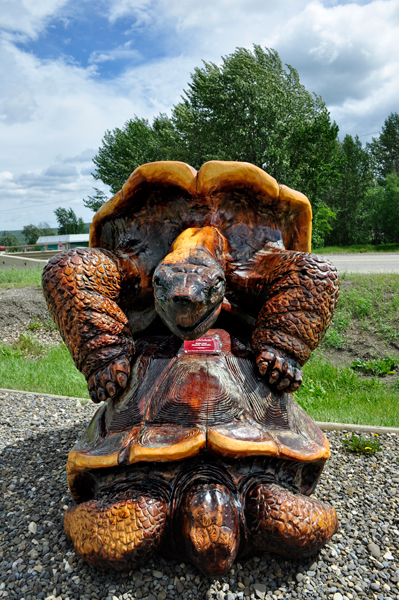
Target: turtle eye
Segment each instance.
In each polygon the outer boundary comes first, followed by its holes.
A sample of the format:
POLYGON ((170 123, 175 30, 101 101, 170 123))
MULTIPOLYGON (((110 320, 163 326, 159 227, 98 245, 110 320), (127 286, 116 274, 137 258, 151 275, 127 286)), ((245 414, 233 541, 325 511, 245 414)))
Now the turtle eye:
POLYGON ((212 289, 217 290, 219 290, 224 284, 224 279, 222 277, 218 277, 215 282, 212 288, 212 289))
POLYGON ((153 280, 154 285, 158 287, 162 286, 161 285, 161 280, 159 276, 155 276, 153 280))
POLYGON ((212 295, 217 294, 221 291, 223 287, 225 282, 223 278, 222 277, 218 277, 215 281, 213 285, 210 290, 210 294, 212 295))

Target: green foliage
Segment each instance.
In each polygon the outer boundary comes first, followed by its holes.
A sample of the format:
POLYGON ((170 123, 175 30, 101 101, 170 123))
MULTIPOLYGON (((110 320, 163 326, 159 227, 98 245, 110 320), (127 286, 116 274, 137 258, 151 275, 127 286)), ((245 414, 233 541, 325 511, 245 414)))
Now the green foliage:
POLYGON ((332 231, 333 227, 331 224, 336 218, 336 213, 331 210, 324 202, 318 202, 317 207, 313 220, 312 235, 312 245, 313 245, 321 249, 324 245, 324 241, 327 235, 332 231))
POLYGON ((182 100, 172 111, 172 120, 179 135, 184 159, 198 169, 204 162, 212 159, 250 162, 265 170, 279 181, 302 191, 314 200, 335 181, 336 161, 338 157, 337 132, 339 128, 330 121, 329 114, 321 97, 311 95, 300 82, 297 71, 291 66, 282 64, 277 52, 255 45, 252 51, 238 47, 233 54, 222 58, 222 65, 204 62, 202 68, 196 68, 182 100))
POLYGON ((335 213, 336 217, 335 221, 330 229, 326 234, 329 243, 344 245, 360 243, 370 239, 365 218, 367 211, 367 203, 365 197, 369 188, 373 183, 373 164, 370 155, 363 147, 357 136, 353 139, 350 135, 346 135, 340 147, 341 165, 340 173, 341 177, 339 182, 329 190, 325 198, 327 203, 335 213))
POLYGON ((20 247, 15 249, 13 250, 16 251, 21 248, 21 243, 20 241, 15 235, 8 232, 4 231, 0 238, 0 246, 15 246, 20 247))
POLYGON ((377 439, 367 438, 362 436, 356 435, 352 432, 351 437, 347 437, 346 439, 341 439, 341 441, 347 451, 355 453, 359 453, 367 455, 373 455, 377 453, 382 451, 381 444, 377 439))
POLYGON ((60 207, 54 210, 56 216, 58 224, 58 234, 62 235, 65 234, 77 234, 85 232, 85 225, 83 220, 80 216, 79 219, 72 208, 67 209, 60 207))
MULTIPOLYGON (((146 120, 136 117, 125 124, 123 128, 106 132, 99 151, 93 160, 96 166, 94 177, 103 181, 116 193, 135 168, 143 163, 159 160, 183 160, 198 169, 204 162, 215 159, 250 162, 265 170, 280 182, 306 193, 314 205, 316 217, 320 206, 316 202, 335 183, 341 159, 337 140, 338 126, 331 122, 329 113, 321 97, 310 94, 300 82, 297 71, 289 65, 283 65, 276 51, 254 46, 253 51, 242 48, 223 58, 221 65, 204 62, 203 67, 195 69, 181 102, 173 107, 171 119, 161 114, 150 124, 146 120)), ((333 215, 325 208, 316 228, 321 240, 333 215)))
POLYGON ((312 250, 313 253, 328 254, 340 254, 361 253, 394 252, 399 252, 399 243, 387 243, 385 244, 374 245, 370 244, 362 244, 347 246, 329 246, 319 247, 315 246, 312 250))
POLYGON ((367 375, 374 375, 382 377, 388 374, 393 374, 395 370, 398 366, 399 362, 398 358, 394 357, 387 357, 382 359, 375 359, 365 360, 359 358, 352 362, 352 369, 363 373, 367 375))
POLYGON ((37 358, 45 354, 45 346, 34 336, 30 334, 26 334, 22 333, 17 341, 14 345, 15 350, 19 353, 20 356, 33 358, 37 358))
POLYGON ((35 245, 37 241, 40 236, 49 236, 54 235, 54 231, 49 225, 49 224, 45 222, 40 222, 37 226, 32 224, 27 225, 23 227, 22 233, 25 239, 26 245, 35 245))
POLYGON ((42 322, 38 317, 36 320, 32 318, 30 324, 28 325, 28 329, 32 331, 44 329, 47 330, 57 330, 58 328, 54 321, 50 318, 42 322))
POLYGON ((96 213, 101 207, 108 199, 106 194, 101 190, 94 188, 95 192, 94 196, 88 196, 88 198, 83 200, 84 206, 90 209, 96 213))
POLYGON ((133 171, 142 164, 159 160, 169 160, 178 159, 177 136, 173 125, 166 115, 162 114, 155 118, 151 127, 147 120, 136 117, 126 122, 122 129, 117 128, 112 131, 106 131, 100 148, 97 154, 93 159, 96 169, 93 175, 95 179, 101 180, 110 187, 114 194, 120 189, 133 171))
POLYGON ((399 174, 399 117, 398 113, 391 113, 385 121, 379 138, 373 138, 373 142, 367 146, 375 161, 376 172, 380 179, 380 183, 383 183, 386 177, 391 173, 399 174))
POLYGON ((366 194, 365 201, 367 208, 365 211, 365 222, 369 236, 375 243, 381 243, 381 241, 398 243, 399 237, 399 174, 392 173, 387 175, 384 185, 376 185, 368 190, 366 194))

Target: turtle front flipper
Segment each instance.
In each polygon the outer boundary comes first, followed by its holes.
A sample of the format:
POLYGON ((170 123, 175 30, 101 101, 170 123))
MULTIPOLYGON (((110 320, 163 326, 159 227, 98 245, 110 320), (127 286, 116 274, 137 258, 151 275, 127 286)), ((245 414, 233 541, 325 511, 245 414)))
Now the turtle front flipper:
POLYGON ((257 363, 261 373, 265 375, 272 384, 285 391, 295 391, 301 383, 301 377, 298 368, 306 363, 311 353, 323 338, 331 320, 339 293, 339 285, 336 268, 322 257, 306 253, 278 250, 273 249, 264 254, 258 263, 256 271, 264 277, 265 284, 266 300, 260 311, 252 337, 252 346, 255 351, 257 363))
POLYGON ((286 392, 293 392, 298 388, 302 380, 301 368, 322 339, 331 321, 339 293, 339 284, 336 269, 333 265, 322 257, 308 253, 277 249, 268 244, 264 249, 252 257, 246 264, 230 266, 229 276, 228 280, 233 290, 231 297, 237 304, 248 293, 248 304, 253 310, 253 316, 256 320, 252 336, 252 345, 260 373, 266 377, 267 382, 286 392))
POLYGON ((153 493, 133 491, 110 494, 98 499, 93 499, 68 509, 65 514, 64 521, 65 532, 72 541, 77 553, 91 565, 104 569, 126 570, 144 562, 153 554, 157 552, 164 536, 167 511, 167 502, 164 498, 153 493))
POLYGON ((121 258, 108 250, 78 248, 58 254, 49 261, 43 272, 43 290, 51 313, 71 354, 76 366, 86 377, 92 400, 96 402, 115 396, 120 389, 126 387, 130 371, 130 359, 134 352, 134 343, 127 317, 118 305, 123 285, 134 288, 140 280, 138 270, 129 258, 121 258))
POLYGON ((289 491, 281 486, 271 483, 261 483, 252 488, 247 496, 245 511, 246 520, 251 548, 263 551, 274 552, 288 558, 299 558, 306 557, 318 551, 325 543, 329 541, 338 528, 338 521, 335 509, 317 499, 289 491))

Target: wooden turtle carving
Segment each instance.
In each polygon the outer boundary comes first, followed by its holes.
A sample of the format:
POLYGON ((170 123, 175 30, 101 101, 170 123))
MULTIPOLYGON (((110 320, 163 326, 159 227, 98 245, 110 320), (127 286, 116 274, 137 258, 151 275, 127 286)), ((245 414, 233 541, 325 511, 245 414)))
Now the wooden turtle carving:
POLYGON ((85 375, 93 402, 104 401, 84 435, 70 452, 67 465, 68 481, 76 505, 65 513, 65 529, 80 557, 101 568, 130 569, 156 552, 188 558, 207 574, 218 575, 227 572, 238 554, 267 550, 288 557, 310 556, 329 540, 338 527, 335 509, 311 497, 330 451, 326 437, 292 398, 302 381, 301 367, 327 331, 338 296, 338 280, 335 268, 323 258, 310 254, 311 210, 307 197, 278 183, 261 169, 246 163, 211 161, 197 171, 180 162, 153 162, 137 168, 119 192, 96 213, 90 230, 90 249, 74 249, 55 256, 44 269, 43 284, 48 304, 78 369, 85 375))

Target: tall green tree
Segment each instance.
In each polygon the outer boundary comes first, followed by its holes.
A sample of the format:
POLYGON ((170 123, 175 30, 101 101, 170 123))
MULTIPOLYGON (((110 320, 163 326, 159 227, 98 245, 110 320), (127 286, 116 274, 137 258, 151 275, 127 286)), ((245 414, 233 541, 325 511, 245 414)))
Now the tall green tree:
POLYGON ((244 161, 250 162, 264 169, 278 181, 302 191, 314 202, 335 182, 339 159, 339 150, 337 140, 338 126, 331 122, 329 114, 321 97, 310 94, 300 82, 298 73, 293 67, 283 64, 276 51, 255 46, 252 51, 240 47, 232 54, 223 58, 221 66, 204 62, 203 67, 195 69, 181 103, 175 106, 172 112, 172 120, 179 135, 182 158, 198 169, 205 161, 214 159, 244 161))
POLYGON ((60 207, 54 210, 56 216, 58 224, 58 234, 62 235, 65 234, 76 234, 85 232, 85 226, 84 222, 82 218, 76 215, 72 208, 67 209, 60 207))
MULTIPOLYGON (((178 142, 176 132, 172 123, 166 115, 162 114, 155 118, 151 126, 147 120, 136 117, 126 122, 122 129, 117 128, 112 131, 106 131, 100 148, 97 154, 93 159, 96 168, 93 174, 95 179, 103 181, 111 190, 114 194, 121 188, 134 169, 142 164, 159 160, 171 160, 176 159, 178 142)), ((94 195, 95 201, 100 199, 94 195)))
MULTIPOLYGON (((0 246, 21 246, 21 242, 20 241, 15 235, 8 232, 4 231, 0 238, 0 246)), ((17 251, 19 248, 15 249, 13 251, 17 251)))
POLYGON ((35 245, 37 241, 40 236, 50 235, 54 235, 54 232, 47 222, 42 222, 37 225, 31 224, 24 226, 22 233, 25 239, 27 245, 35 245))
POLYGON ((371 156, 363 146, 358 136, 354 137, 346 135, 340 147, 341 162, 340 173, 341 177, 339 182, 326 194, 325 200, 330 208, 334 211, 336 218, 332 223, 332 228, 327 235, 328 243, 339 245, 348 245, 369 242, 370 231, 366 221, 367 208, 365 199, 369 188, 373 185, 374 178, 373 169, 373 162, 371 156))
POLYGON ((119 190, 132 171, 142 163, 158 160, 183 160, 198 169, 205 162, 213 159, 251 162, 270 173, 278 181, 303 192, 310 198, 316 213, 324 195, 338 181, 341 156, 337 139, 338 127, 333 123, 321 97, 310 94, 300 82, 297 71, 291 66, 283 65, 276 51, 255 46, 252 51, 240 47, 232 54, 223 58, 221 65, 204 62, 202 68, 196 68, 180 103, 173 107, 171 119, 164 115, 158 116, 151 125, 145 120, 137 117, 127 122, 123 128, 107 131, 94 161, 96 168, 93 176, 110 186, 113 193, 119 190))
POLYGON ((370 187, 366 195, 365 202, 365 223, 372 242, 377 244, 394 242, 399 243, 399 175, 394 172, 388 174, 383 185, 377 185, 370 187))
POLYGON ((380 179, 379 183, 383 183, 388 174, 393 173, 399 174, 399 116, 396 112, 390 114, 385 121, 379 138, 373 138, 372 143, 368 145, 369 150, 375 161, 377 174, 380 179))

